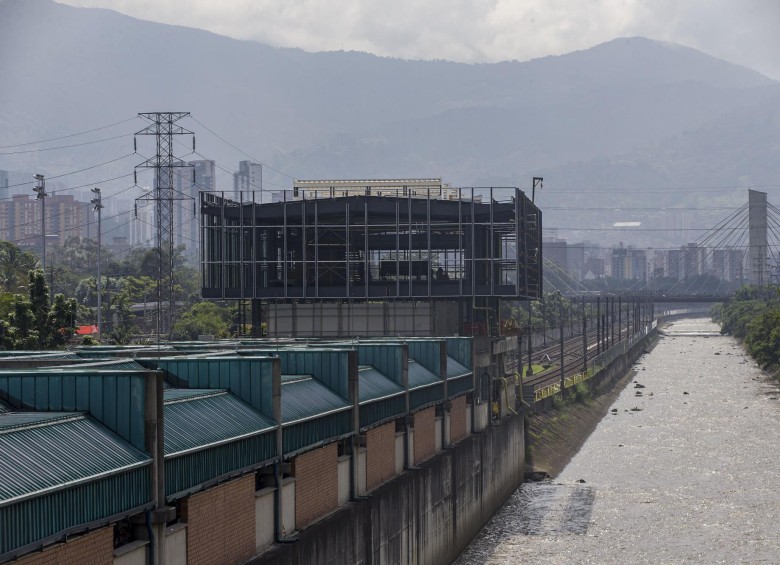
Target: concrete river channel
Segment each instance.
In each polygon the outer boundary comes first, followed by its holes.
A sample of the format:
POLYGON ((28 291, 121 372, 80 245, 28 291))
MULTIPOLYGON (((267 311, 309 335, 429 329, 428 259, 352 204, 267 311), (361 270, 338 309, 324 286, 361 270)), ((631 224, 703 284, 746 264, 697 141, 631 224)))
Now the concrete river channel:
POLYGON ((535 563, 780 563, 780 390, 752 361, 733 338, 718 335, 718 327, 707 319, 681 320, 670 325, 656 347, 634 365, 635 374, 602 421, 560 475, 547 482, 524 484, 456 561, 457 565, 535 563))

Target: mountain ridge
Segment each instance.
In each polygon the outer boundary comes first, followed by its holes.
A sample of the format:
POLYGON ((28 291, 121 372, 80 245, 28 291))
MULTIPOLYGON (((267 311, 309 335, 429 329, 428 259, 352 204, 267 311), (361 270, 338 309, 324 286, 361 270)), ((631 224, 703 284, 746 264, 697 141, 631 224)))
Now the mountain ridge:
MULTIPOLYGON (((688 47, 640 37, 618 38, 583 50, 529 60, 489 63, 407 60, 356 52, 335 51, 314 53, 226 37, 206 31, 145 21, 104 9, 76 8, 44 0, 0 0, 0 75, 13 88, 0 88, 0 146, 63 135, 159 108, 190 111, 196 119, 242 151, 231 148, 196 123, 186 125, 197 133, 199 153, 219 162, 218 188, 231 189, 228 171, 250 155, 269 164, 267 182, 289 187, 291 178, 273 173, 271 166, 299 178, 439 176, 455 185, 481 184, 487 180, 517 185, 542 171, 549 186, 570 184, 574 174, 580 185, 605 184, 616 162, 635 161, 636 187, 652 182, 672 182, 675 176, 724 175, 721 184, 730 185, 747 178, 759 183, 780 174, 779 165, 757 163, 757 159, 780 162, 764 140, 776 123, 767 119, 761 144, 751 138, 750 108, 771 117, 779 83, 756 71, 715 58, 688 47), (701 150, 701 140, 722 130, 730 136, 711 158, 701 150)), ((70 150, 0 155, 0 168, 54 174, 117 157, 132 148, 131 134, 144 126, 140 123, 125 126, 126 138, 70 150)), ((119 162, 104 175, 132 172, 132 163, 119 162)))

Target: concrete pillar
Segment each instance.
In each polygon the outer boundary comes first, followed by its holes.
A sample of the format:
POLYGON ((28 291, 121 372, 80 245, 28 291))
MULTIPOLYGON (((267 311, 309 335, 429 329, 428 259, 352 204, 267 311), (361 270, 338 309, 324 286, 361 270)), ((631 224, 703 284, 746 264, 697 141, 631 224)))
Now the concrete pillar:
POLYGON ((767 279, 767 264, 768 260, 767 247, 767 193, 749 190, 749 246, 747 270, 749 274, 748 280, 751 284, 764 285, 770 283, 767 279))

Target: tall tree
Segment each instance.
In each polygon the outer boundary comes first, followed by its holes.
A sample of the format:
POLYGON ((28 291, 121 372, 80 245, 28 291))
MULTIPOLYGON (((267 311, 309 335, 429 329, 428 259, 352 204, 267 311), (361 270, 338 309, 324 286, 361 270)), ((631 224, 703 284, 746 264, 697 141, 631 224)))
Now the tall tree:
POLYGON ((55 295, 53 303, 47 317, 47 326, 49 329, 49 338, 46 346, 56 348, 63 347, 72 336, 75 330, 75 325, 77 306, 75 299, 67 299, 61 294, 55 295))
POLYGON ((47 285, 43 270, 37 269, 29 272, 29 299, 35 322, 35 329, 43 346, 48 342, 50 329, 47 323, 50 307, 49 289, 47 285))
POLYGON ((31 252, 23 251, 13 243, 6 241, 0 241, 0 289, 6 292, 24 292, 27 288, 29 271, 35 269, 38 261, 36 257, 31 252))

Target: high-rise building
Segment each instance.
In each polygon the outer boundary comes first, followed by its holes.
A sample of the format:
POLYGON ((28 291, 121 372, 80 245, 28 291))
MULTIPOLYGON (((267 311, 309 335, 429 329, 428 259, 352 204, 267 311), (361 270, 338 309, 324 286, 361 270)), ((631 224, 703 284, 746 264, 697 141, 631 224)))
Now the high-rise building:
POLYGON ((263 177, 262 164, 245 160, 239 162, 239 170, 233 174, 233 185, 234 199, 238 201, 241 197, 238 195, 242 192, 256 191, 255 202, 260 203, 271 202, 271 197, 270 193, 266 195, 263 185, 263 177))
POLYGON ((682 255, 682 264, 684 271, 681 275, 681 277, 687 278, 705 274, 708 268, 708 248, 699 246, 697 243, 689 243, 681 247, 682 255))
POLYGON ((682 264, 682 251, 678 249, 669 249, 666 253, 665 275, 672 278, 679 280, 685 276, 685 270, 682 264))
POLYGON ((7 200, 9 196, 9 175, 8 171, 0 170, 0 200, 7 200))
POLYGON ((630 246, 625 248, 621 242, 619 247, 613 248, 611 261, 612 273, 612 277, 619 280, 647 280, 647 259, 645 251, 636 249, 630 246))
POLYGON ((199 204, 199 191, 212 191, 216 189, 215 164, 214 160, 198 160, 188 162, 188 166, 177 169, 174 174, 174 246, 183 246, 188 257, 197 257, 199 252, 200 216, 196 211, 199 204))
POLYGON ((738 282, 743 280, 744 276, 743 266, 745 253, 743 249, 715 249, 713 252, 712 265, 713 275, 728 282, 738 282))
MULTIPOLYGON (((9 199, 0 200, 0 237, 23 247, 41 247, 41 202, 29 195, 15 195, 9 199)), ((45 208, 47 245, 61 245, 70 237, 83 237, 83 210, 89 204, 77 201, 72 195, 63 195, 51 194, 46 197, 45 208)))
POLYGON ((155 205, 153 201, 147 200, 137 200, 135 220, 130 223, 130 244, 134 246, 148 247, 152 247, 156 245, 155 205))
POLYGON ((555 264, 559 270, 568 273, 568 245, 566 240, 555 237, 547 237, 543 239, 542 250, 543 259, 555 264))

